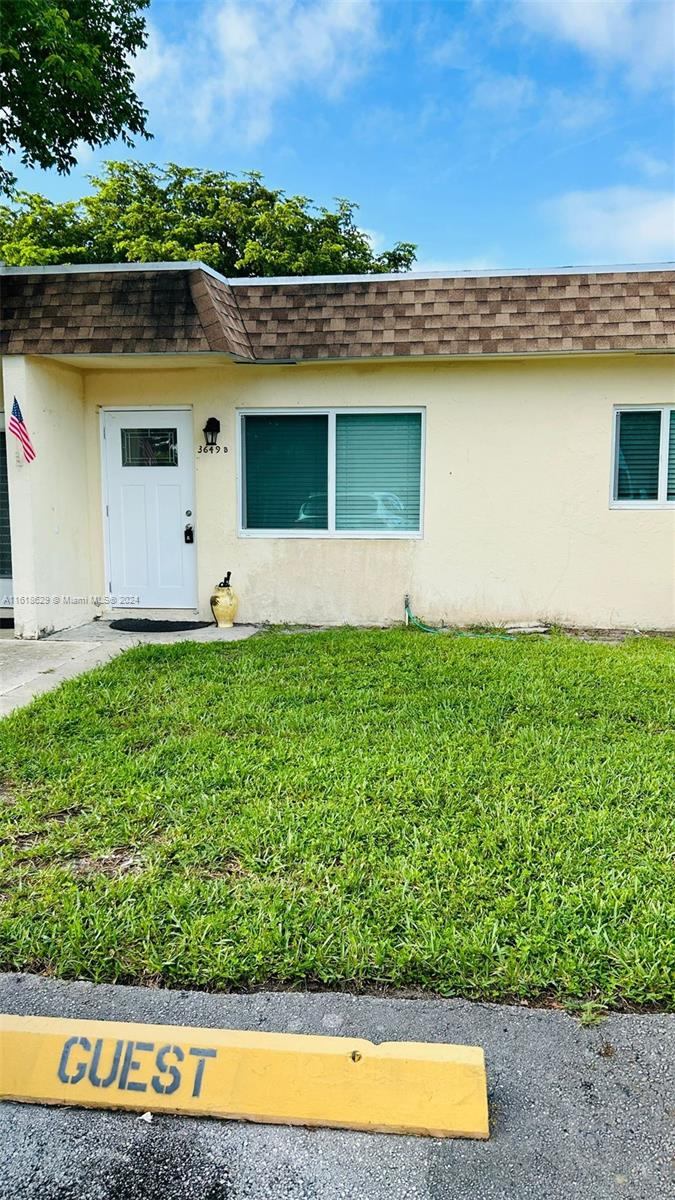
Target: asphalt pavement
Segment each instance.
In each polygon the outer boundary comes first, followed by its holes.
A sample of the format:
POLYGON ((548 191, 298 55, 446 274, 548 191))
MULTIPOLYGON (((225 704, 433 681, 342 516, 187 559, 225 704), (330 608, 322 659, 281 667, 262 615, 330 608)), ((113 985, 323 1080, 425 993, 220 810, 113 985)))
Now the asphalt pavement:
POLYGON ((336 993, 211 994, 57 981, 23 975, 0 975, 0 1012, 365 1037, 373 1041, 404 1040, 437 1041, 483 1045, 487 1061, 491 1126, 489 1142, 422 1138, 155 1115, 149 1122, 129 1113, 3 1103, 0 1107, 0 1198, 8 1200, 362 1200, 665 1200, 673 1186, 675 1115, 675 1021, 668 1014, 612 1015, 588 1029, 562 1011, 475 1003, 460 1000, 377 998, 336 993))

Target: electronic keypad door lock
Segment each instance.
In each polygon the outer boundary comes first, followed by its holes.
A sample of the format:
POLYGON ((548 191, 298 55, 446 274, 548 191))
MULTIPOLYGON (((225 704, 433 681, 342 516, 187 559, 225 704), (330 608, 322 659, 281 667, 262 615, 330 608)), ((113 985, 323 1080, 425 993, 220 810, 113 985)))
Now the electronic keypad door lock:
POLYGON ((192 524, 186 524, 184 531, 184 540, 186 544, 194 544, 194 530, 192 524))

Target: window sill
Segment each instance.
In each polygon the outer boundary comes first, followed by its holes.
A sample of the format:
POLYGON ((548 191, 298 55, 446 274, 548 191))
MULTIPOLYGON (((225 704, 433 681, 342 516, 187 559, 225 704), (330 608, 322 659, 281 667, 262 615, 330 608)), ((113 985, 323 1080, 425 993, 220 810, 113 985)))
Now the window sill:
POLYGON ((675 510, 675 501, 638 501, 628 500, 622 501, 612 500, 609 506, 611 510, 652 510, 671 511, 675 510))
POLYGON ((288 530, 249 530, 239 529, 238 537, 244 539, 293 540, 391 540, 421 540, 423 536, 422 531, 339 531, 331 532, 323 530, 306 530, 302 531, 288 530))

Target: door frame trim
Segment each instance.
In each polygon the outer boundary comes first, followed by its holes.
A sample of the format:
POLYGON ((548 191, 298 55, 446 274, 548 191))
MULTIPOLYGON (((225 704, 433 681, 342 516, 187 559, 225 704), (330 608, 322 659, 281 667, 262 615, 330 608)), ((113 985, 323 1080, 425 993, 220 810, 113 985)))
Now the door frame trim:
MULTIPOLYGON (((106 608, 112 610, 110 599, 112 593, 111 574, 112 558, 110 540, 109 502, 109 486, 105 431, 105 417, 107 413, 162 412, 193 412, 193 406, 188 404, 178 405, 159 404, 155 405, 109 405, 99 406, 99 457, 101 469, 101 516, 103 532, 103 559, 104 573, 103 588, 106 608)), ((194 578, 195 588, 195 602, 193 606, 188 606, 185 611, 199 611, 198 565, 196 553, 194 578)), ((195 495, 194 502, 195 516, 197 515, 196 472, 193 473, 195 495)), ((190 449, 194 452, 194 429, 190 449)))

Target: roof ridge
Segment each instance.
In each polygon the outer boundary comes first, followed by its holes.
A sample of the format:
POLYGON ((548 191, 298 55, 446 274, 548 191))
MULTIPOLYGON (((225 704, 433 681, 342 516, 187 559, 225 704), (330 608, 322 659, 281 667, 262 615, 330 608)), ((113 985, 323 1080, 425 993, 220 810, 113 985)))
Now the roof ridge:
POLYGON ((235 307, 239 317, 250 352, 251 360, 255 361, 256 357, 253 348, 251 337, 235 291, 229 285, 235 307))
POLYGON ((594 265, 569 265, 552 267, 456 269, 384 273, 296 276, 228 277, 199 260, 170 262, 103 263, 32 266, 9 266, 0 262, 0 276, 46 275, 154 271, 200 271, 212 278, 233 288, 246 286, 295 285, 342 282, 392 282, 398 280, 503 278, 508 277, 553 277, 563 275, 595 275, 670 272, 675 271, 675 261, 594 265))
POLYGON ((229 278, 228 282, 233 289, 250 286, 257 287, 282 285, 289 286, 332 284, 367 283, 435 280, 440 279, 453 280, 457 279, 552 278, 563 276, 602 276, 620 274, 639 274, 648 275, 652 273, 675 272, 675 261, 669 262, 641 264, 637 263, 600 266, 568 266, 548 268, 496 268, 459 270, 411 271, 391 273, 382 273, 304 276, 246 277, 229 278))
POLYGON ((227 281, 215 280, 207 273, 200 270, 187 272, 191 294, 210 350, 217 352, 225 352, 243 358, 255 359, 251 341, 240 311, 238 303, 227 281), (224 296, 219 296, 215 288, 222 289, 224 296), (224 304, 227 311, 221 311, 224 304), (232 323, 228 327, 228 318, 232 323))
POLYGON ((195 307, 202 329, 205 338, 211 351, 218 351, 229 350, 229 345, 209 288, 198 270, 188 271, 188 283, 191 297, 195 307))

